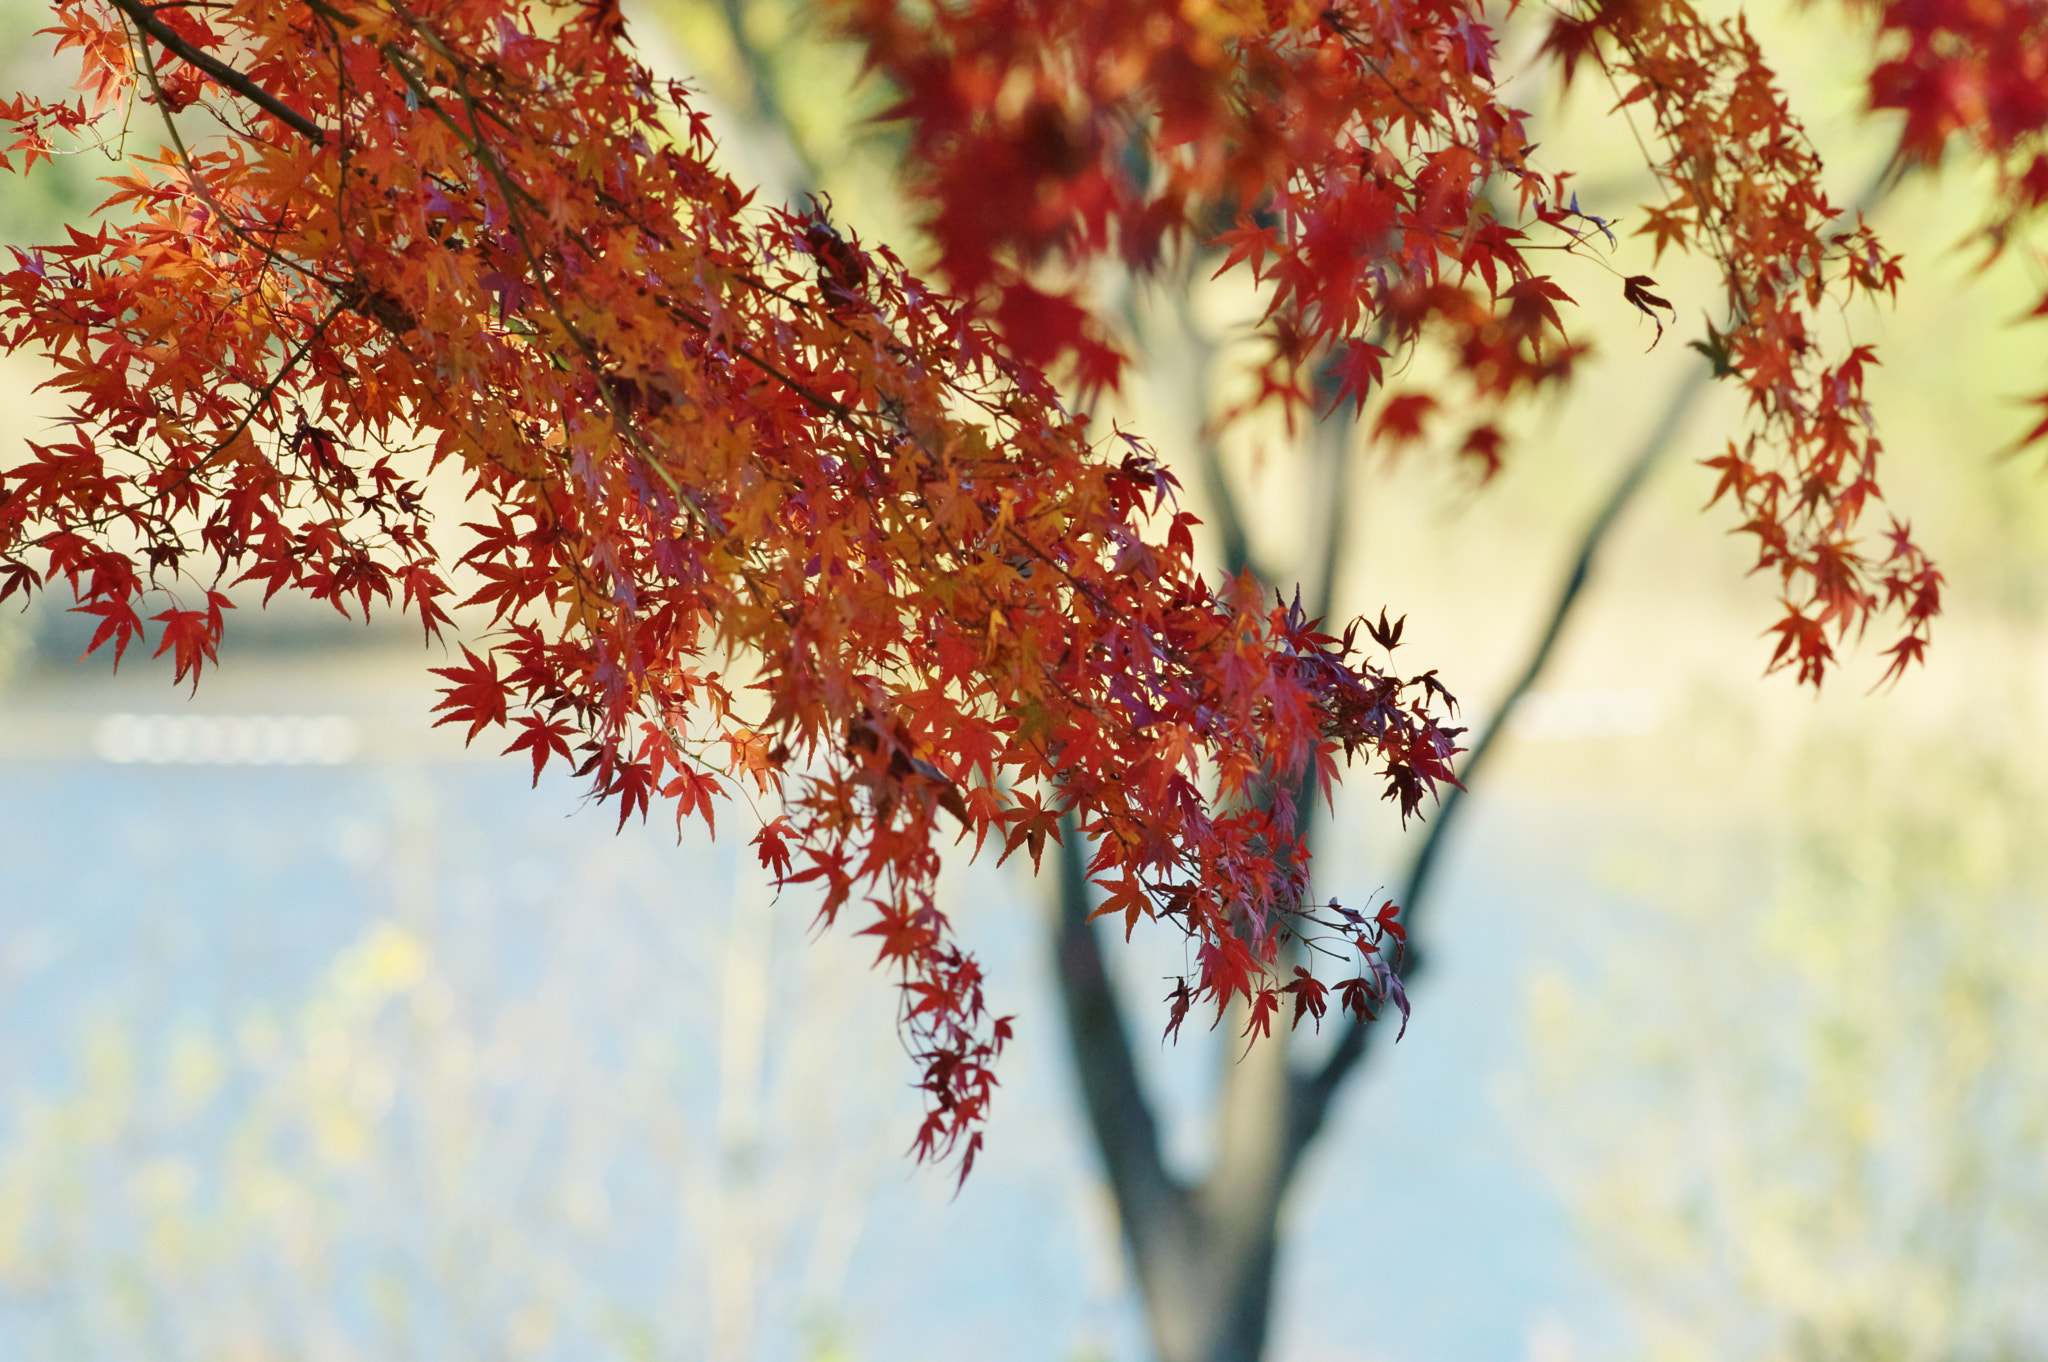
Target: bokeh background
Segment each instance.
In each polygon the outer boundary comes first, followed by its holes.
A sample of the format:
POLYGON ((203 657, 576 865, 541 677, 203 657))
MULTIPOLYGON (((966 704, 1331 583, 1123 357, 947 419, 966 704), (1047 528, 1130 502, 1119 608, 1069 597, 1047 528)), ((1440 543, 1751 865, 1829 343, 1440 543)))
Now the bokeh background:
MULTIPOLYGON (((2008 455, 2048 352, 2023 315, 2043 282, 2029 253, 1965 247, 1985 188, 1961 165, 1874 191, 1896 130, 1861 113, 1857 83, 1869 36, 1835 8, 1752 14, 1837 178, 1909 264, 1898 305, 1842 318, 1882 348, 1875 384, 1892 502, 1937 553, 1951 592, 1929 665, 1879 692, 1876 639, 1817 697, 1763 671, 1772 601, 1698 465, 1739 423, 1734 394, 1688 383, 1713 279, 1624 236, 1612 270, 1654 273, 1680 308, 1680 332, 1655 346, 1600 263, 1568 265, 1594 355, 1569 399, 1527 414, 1507 470, 1483 488, 1441 456, 1353 451, 1339 606, 1409 615, 1406 659, 1437 666, 1482 721, 1528 655, 1581 534, 1622 470, 1675 411, 1675 433, 1610 538, 1552 664, 1513 716, 1444 853, 1414 1025, 1355 1081, 1290 1205, 1273 1358, 2018 1362, 2048 1356, 2048 490, 2039 453, 2008 455)), ((886 985, 856 941, 813 931, 803 894, 777 895, 741 853, 748 809, 723 811, 724 840, 632 824, 429 723, 438 653, 401 620, 355 625, 299 605, 234 616, 220 669, 189 694, 146 657, 78 660, 90 633, 55 600, 0 614, 0 1356, 40 1359, 1142 1359, 1147 1345, 1074 1093, 1048 962, 1049 892, 1014 866, 955 865, 947 900, 1020 1023, 986 1157, 964 1189, 903 1157, 918 1109, 886 985), (770 980, 803 980, 800 1008, 769 1007, 770 980)), ((737 174, 777 197, 816 187, 865 235, 917 250, 877 92, 808 8, 775 0, 641 0, 633 30, 648 60, 699 84, 737 174)), ((1247 299, 1228 282, 1127 300, 1134 333, 1155 344, 1122 413, 1172 456, 1227 393, 1247 299)), ((1588 210, 1626 219, 1649 186, 1599 87, 1560 100, 1538 71, 1526 83, 1552 169, 1575 167, 1588 210)), ((1279 429, 1250 428, 1221 452, 1261 556, 1303 575, 1317 465, 1279 429)), ((1343 799, 1319 869, 1349 899, 1396 882, 1416 843, 1361 788, 1343 799)), ((1222 1041, 1208 1034, 1142 1050, 1179 1163, 1200 1165, 1222 1041)), ((89 214, 105 162, 88 153, 0 187, 0 238, 32 243, 89 214)), ((0 0, 0 87, 61 87, 34 0, 0 0)), ((29 361, 0 364, 0 461, 56 415, 29 361)), ((1147 1032, 1179 951, 1144 935, 1114 958, 1147 1032)), ((1533 30, 1509 29, 1509 70, 1524 67, 1533 30)))

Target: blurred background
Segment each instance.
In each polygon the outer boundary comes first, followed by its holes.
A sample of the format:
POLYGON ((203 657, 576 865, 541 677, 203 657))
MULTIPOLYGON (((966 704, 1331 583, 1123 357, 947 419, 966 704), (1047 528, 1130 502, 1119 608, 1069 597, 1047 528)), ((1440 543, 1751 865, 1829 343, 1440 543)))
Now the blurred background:
MULTIPOLYGON (((1345 478, 1275 426, 1208 448, 1187 499, 1212 524, 1227 492, 1258 555, 1299 577, 1324 570, 1306 520, 1318 494, 1345 499, 1337 610, 1408 614, 1406 664, 1437 667, 1482 723, 1528 658, 1586 526, 1648 441, 1657 462, 1616 522, 1554 657, 1514 715, 1442 854, 1413 1026, 1354 1080, 1289 1205, 1271 1358, 1412 1362, 1653 1358, 1892 1362, 2048 1359, 2048 1155, 2048 491, 2039 453, 2006 458, 2042 369, 2038 266, 1962 248, 1984 191, 1961 167, 1873 192, 1896 130, 1859 112, 1867 37, 1831 9, 1752 15, 1838 181, 1908 261, 1899 305, 1843 318, 1882 350, 1875 386, 1891 502, 1935 550, 1951 589, 1929 665, 1875 694, 1877 639, 1818 698, 1762 671, 1772 600, 1699 466, 1740 423, 1734 394, 1689 381, 1702 362, 1682 344, 1718 295, 1712 278, 1625 236, 1649 184, 1594 88, 1561 104, 1541 71, 1526 83, 1552 169, 1575 167, 1587 211, 1624 218, 1616 270, 1655 273, 1682 323, 1657 347, 1599 267, 1565 278, 1596 351, 1568 400, 1528 413, 1506 470, 1486 487, 1434 454, 1339 447, 1345 478)), ((401 620, 352 625, 314 607, 250 604, 232 618, 220 669, 189 695, 145 657, 77 662, 91 632, 55 600, 0 616, 0 1355, 40 1359, 1143 1359, 1148 1345, 1075 1093, 1048 960, 1049 890, 1010 866, 955 865, 947 904, 993 971, 995 1006, 1020 1018, 986 1157, 964 1188, 904 1157, 919 1106, 871 955, 746 865, 747 810, 724 810, 725 841, 634 825, 429 723, 439 653, 401 620), (769 979, 803 979, 803 1007, 770 1011, 769 979)), ((916 249, 888 130, 862 121, 887 102, 807 8, 777 0, 643 0, 632 16, 644 56, 700 85, 736 174, 776 199, 819 188, 865 237, 916 249)), ((1247 297, 1197 273, 1177 292, 1132 288, 1125 312, 1145 357, 1123 413, 1174 458, 1201 444, 1205 404, 1227 401, 1247 297)), ((1142 935, 1113 956, 1181 1167, 1206 1157, 1221 1039, 1154 1045, 1178 947, 1142 935)), ((1397 882, 1416 844, 1360 786, 1341 800, 1318 873, 1347 902, 1397 882)), ((105 162, 86 153, 0 190, 0 235, 27 244, 89 214, 105 162)), ((61 88, 33 0, 0 0, 0 87, 61 88)), ((25 359, 0 365, 0 460, 58 415, 25 359)), ((1534 44, 1511 27, 1507 70, 1534 44)))

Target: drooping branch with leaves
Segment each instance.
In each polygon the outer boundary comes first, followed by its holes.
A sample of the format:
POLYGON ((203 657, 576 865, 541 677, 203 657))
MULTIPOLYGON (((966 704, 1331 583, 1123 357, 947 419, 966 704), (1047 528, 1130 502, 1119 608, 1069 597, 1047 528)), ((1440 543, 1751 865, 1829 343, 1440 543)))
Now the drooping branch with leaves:
POLYGON ((536 772, 568 761, 628 818, 658 801, 707 823, 734 779, 783 798, 754 841, 787 883, 818 885, 827 921, 855 901, 904 988, 903 1020, 930 1100, 919 1152, 973 1158, 1008 1020, 988 1015, 979 965, 956 945, 932 889, 948 828, 1037 856, 1064 809, 1080 810, 1100 848, 1092 868, 1128 913, 1173 917, 1202 942, 1204 997, 1256 996, 1266 963, 1309 896, 1288 790, 1307 771, 1326 786, 1343 755, 1373 760, 1408 813, 1450 774, 1441 686, 1376 667, 1247 580, 1205 584, 1171 477, 1134 438, 1101 443, 966 308, 813 212, 747 212, 747 196, 709 166, 709 134, 679 87, 656 87, 605 7, 533 12, 497 4, 149 8, 124 0, 116 8, 62 7, 62 42, 86 51, 93 106, 11 105, 30 160, 44 128, 85 127, 138 93, 173 117, 209 114, 211 141, 187 138, 117 181, 111 206, 135 220, 22 255, 0 285, 8 348, 45 352, 72 407, 60 436, 7 470, 0 510, 9 594, 64 584, 117 657, 153 624, 182 681, 214 660, 233 583, 302 592, 354 613, 395 601, 441 632, 458 570, 493 628, 446 676, 445 722, 509 732, 536 772), (460 469, 481 512, 454 547, 426 514, 422 478, 440 464, 460 469), (184 49, 228 55, 197 67, 157 40, 166 25, 184 49))
MULTIPOLYGON (((1362 1016, 1400 997, 1383 955, 1395 913, 1313 905, 1301 799, 1328 796, 1342 758, 1366 760, 1406 817, 1454 778, 1449 696, 1433 672, 1397 674, 1386 625, 1333 629, 1248 575, 1205 581, 1173 477, 1137 437, 1096 428, 1059 395, 1113 387, 1122 360, 1087 294, 1059 278, 1110 252, 1144 270, 1172 245, 1208 241, 1267 290, 1256 406, 1376 401, 1376 429, 1395 440, 1456 414, 1455 445, 1490 470, 1504 456, 1499 414, 1571 372, 1565 292, 1532 263, 1532 237, 1573 250, 1603 228, 1533 156, 1523 118, 1496 89, 1491 24, 1471 5, 841 4, 838 17, 899 89, 944 282, 925 281, 814 202, 764 207, 715 167, 712 130, 688 91, 639 63, 612 2, 237 0, 200 7, 140 0, 59 0, 52 33, 82 60, 81 99, 0 103, 17 169, 83 138, 134 152, 139 102, 155 108, 169 145, 129 159, 97 226, 17 256, 0 281, 0 344, 47 360, 67 409, 55 435, 0 471, 0 599, 60 588, 97 622, 94 650, 152 642, 182 682, 213 664, 238 584, 306 594, 348 614, 403 607, 438 637, 459 601, 488 622, 444 676, 444 720, 579 773, 626 818, 664 806, 710 825, 729 793, 777 797, 753 842, 785 884, 815 885, 826 921, 853 905, 903 988, 902 1023, 929 1102, 916 1149, 972 1165, 1007 1030, 933 892, 946 840, 1038 856, 1070 815, 1094 847, 1083 871, 1118 919, 1168 918, 1197 944, 1187 1002, 1265 1017, 1333 990, 1362 1016), (1451 357, 1451 387, 1383 395, 1389 362, 1428 345, 1451 357), (1356 977, 1278 976, 1288 940, 1325 936, 1356 977), (466 482, 474 516, 453 533, 430 517, 425 480, 438 468, 466 482)), ((1877 491, 1857 379, 1864 351, 1825 364, 1804 317, 1833 298, 1889 288, 1896 268, 1866 232, 1828 236, 1812 158, 1746 35, 1669 4, 1560 24, 1560 50, 1638 79, 1673 155, 1661 173, 1696 209, 1659 219, 1726 266, 1732 307, 1719 362, 1749 385, 1760 431, 1727 477, 1788 591, 1783 659, 1817 684, 1839 639, 1891 606, 1905 622, 1898 663, 1918 657, 1939 579, 1901 529, 1887 559, 1860 554, 1852 532, 1877 491), (1731 162, 1688 142, 1687 112, 1790 152, 1731 162)), ((1646 279, 1629 278, 1623 306, 1664 307, 1646 279)))

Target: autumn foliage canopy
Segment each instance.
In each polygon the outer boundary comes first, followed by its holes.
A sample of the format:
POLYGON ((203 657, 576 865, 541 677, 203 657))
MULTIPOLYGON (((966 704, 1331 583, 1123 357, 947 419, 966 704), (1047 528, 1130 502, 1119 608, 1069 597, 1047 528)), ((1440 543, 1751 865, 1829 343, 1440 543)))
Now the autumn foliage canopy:
MULTIPOLYGON (((714 132, 686 90, 641 65, 614 3, 495 0, 57 0, 51 32, 82 64, 79 99, 0 102, 9 170, 93 141, 125 151, 99 223, 15 256, 0 279, 0 338, 47 361, 67 412, 48 441, 0 457, 0 599, 63 587, 116 659, 140 640, 193 680, 215 659, 235 584, 307 594, 349 615, 400 607, 439 636, 459 602, 490 620, 444 667, 443 721, 588 778, 624 819, 654 809, 712 824, 725 797, 773 798, 753 843, 783 884, 812 886, 827 921, 851 910, 895 972, 928 1106, 918 1152, 973 1160, 1007 1030, 933 895, 943 845, 1038 855, 1070 813, 1087 833, 1105 914, 1177 923, 1200 964, 1180 1004, 1249 1003, 1252 1022, 1399 1007, 1397 910, 1316 903, 1297 807, 1362 760, 1407 816, 1454 776, 1452 700, 1434 674, 1394 671, 1395 625, 1326 626, 1259 581, 1205 579, 1173 477, 1137 436, 1091 423, 1079 403, 1118 384, 1127 358, 1081 282, 1097 262, 1142 270, 1206 245, 1265 289, 1257 400, 1304 419, 1355 403, 1389 441, 1427 436, 1490 468, 1507 454, 1499 414, 1573 369, 1568 298, 1531 248, 1590 249, 1610 224, 1581 211, 1562 168, 1544 168, 1494 74, 1497 16, 1459 0, 1157 4, 1147 0, 836 0, 833 16, 896 91, 937 262, 925 280, 815 202, 763 206, 714 166, 714 132), (1309 932, 1349 954, 1351 978, 1277 977, 1282 941, 1309 932), (466 480, 471 514, 459 527, 431 523, 424 479, 438 467, 466 480), (1421 346, 1449 357, 1450 385, 1401 390, 1399 361, 1421 346)), ((1747 395, 1750 429, 1709 461, 1784 602, 1773 662, 1818 685, 1844 639, 1885 618, 1894 672, 1922 654, 1941 578, 1896 519, 1873 535, 1879 450, 1861 394, 1870 348, 1822 344, 1821 315, 1899 282, 1898 262, 1820 189, 1820 164, 1746 28, 1669 0, 1613 0, 1549 16, 1546 54, 1563 80, 1597 67, 1647 134, 1662 194, 1642 219, 1657 248, 1708 255, 1726 280, 1721 318, 1698 346, 1747 395)), ((2041 38, 2021 7, 1893 4, 1882 21, 1905 45, 1875 76, 1875 102, 1908 109, 1907 152, 1932 157, 1962 127, 2004 159, 2016 213, 2048 196, 2039 102, 2001 94, 1997 53, 2041 38)), ((1652 278, 1630 276, 1617 301, 1671 323, 1652 278)))

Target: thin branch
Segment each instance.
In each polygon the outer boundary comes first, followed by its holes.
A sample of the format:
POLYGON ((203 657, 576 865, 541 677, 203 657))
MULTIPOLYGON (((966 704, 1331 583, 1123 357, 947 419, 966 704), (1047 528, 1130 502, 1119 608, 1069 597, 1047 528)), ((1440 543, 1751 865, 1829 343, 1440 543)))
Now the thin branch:
MULTIPOLYGON (((1664 453, 1712 376, 1710 368, 1696 366, 1672 396, 1658 424, 1632 460, 1585 531, 1537 645, 1501 703, 1473 743, 1460 774, 1460 784, 1448 788, 1398 896, 1412 931, 1432 882, 1434 869, 1450 828, 1455 825, 1465 795, 1519 700, 1530 690, 1546 666, 1588 580, 1594 562, 1618 518, 1664 453)), ((1303 1149, 1321 1128, 1333 1096, 1364 1054, 1370 1024, 1353 1018, 1321 1070, 1296 1081, 1292 1105, 1294 1147, 1303 1149)), ((1422 967, 1422 952, 1409 950, 1399 970, 1405 981, 1422 967)))
POLYGON ((241 95, 316 144, 325 144, 328 136, 321 127, 280 100, 234 68, 191 45, 156 17, 153 8, 137 0, 109 0, 112 4, 166 49, 223 86, 241 95))
POLYGON ((1618 516, 1633 497, 1655 463, 1659 460, 1712 377, 1711 368, 1695 367, 1673 395, 1656 428, 1634 458, 1583 535, 1580 548, 1553 607, 1542 636, 1523 669, 1473 743, 1460 774, 1460 784, 1449 789, 1407 877, 1401 902, 1411 921, 1428 888, 1446 832, 1500 732, 1518 702, 1531 689, 1551 657, 1563 629, 1589 577, 1592 564, 1618 516))

